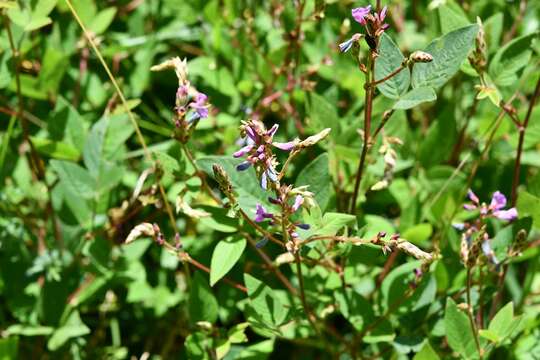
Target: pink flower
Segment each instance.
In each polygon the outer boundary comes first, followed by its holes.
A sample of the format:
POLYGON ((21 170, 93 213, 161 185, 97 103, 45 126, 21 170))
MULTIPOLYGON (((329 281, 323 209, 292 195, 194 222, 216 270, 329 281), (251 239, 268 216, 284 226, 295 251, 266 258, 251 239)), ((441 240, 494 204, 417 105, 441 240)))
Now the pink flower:
POLYGON ((261 222, 265 220, 266 219, 271 219, 273 218, 273 214, 266 211, 266 210, 261 204, 257 204, 256 207, 255 215, 256 215, 254 219, 255 222, 261 222))
POLYGON ((356 21, 362 25, 366 25, 366 22, 365 17, 370 14, 371 9, 371 5, 369 5, 365 7, 360 7, 352 9, 352 15, 355 20, 356 21))
POLYGON ((518 216, 517 210, 515 208, 511 208, 507 210, 498 210, 493 212, 493 215, 498 218, 502 220, 508 221, 512 221, 516 219, 518 216))

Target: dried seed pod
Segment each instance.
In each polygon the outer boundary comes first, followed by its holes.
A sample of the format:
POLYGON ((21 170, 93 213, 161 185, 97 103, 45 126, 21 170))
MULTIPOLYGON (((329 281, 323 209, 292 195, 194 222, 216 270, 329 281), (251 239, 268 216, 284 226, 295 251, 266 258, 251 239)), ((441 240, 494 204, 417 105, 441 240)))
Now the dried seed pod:
MULTIPOLYGON (((156 227, 153 225, 149 223, 141 223, 131 230, 131 231, 125 241, 125 245, 130 243, 142 236, 144 236, 155 237, 157 233, 156 232, 156 227)), ((159 234, 159 227, 157 227, 157 231, 159 234)))

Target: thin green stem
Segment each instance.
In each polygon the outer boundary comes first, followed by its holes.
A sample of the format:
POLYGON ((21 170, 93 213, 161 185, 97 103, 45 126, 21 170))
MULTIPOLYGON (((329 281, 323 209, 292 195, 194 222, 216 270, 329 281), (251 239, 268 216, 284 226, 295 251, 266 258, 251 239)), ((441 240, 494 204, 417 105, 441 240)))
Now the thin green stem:
POLYGON ((474 338, 479 357, 481 360, 483 357, 483 352, 479 341, 478 334, 478 330, 475 323, 473 309, 471 301, 471 286, 472 280, 471 273, 471 269, 469 266, 467 269, 466 300, 467 298, 467 315, 470 323, 474 338))

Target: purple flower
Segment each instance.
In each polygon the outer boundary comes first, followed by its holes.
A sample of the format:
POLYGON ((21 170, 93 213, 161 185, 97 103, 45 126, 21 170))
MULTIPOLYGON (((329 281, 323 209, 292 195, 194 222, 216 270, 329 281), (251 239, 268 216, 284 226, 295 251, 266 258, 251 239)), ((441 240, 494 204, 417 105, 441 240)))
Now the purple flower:
POLYGON ((260 204, 257 204, 256 207, 254 222, 261 222, 265 220, 266 219, 271 219, 273 218, 273 214, 272 213, 268 213, 264 207, 260 204))
POLYGON ((492 199, 489 208, 494 211, 500 210, 506 206, 507 200, 505 196, 504 196, 501 192, 497 191, 493 194, 492 199))
POLYGON ((274 124, 268 131, 261 122, 254 121, 243 122, 241 129, 246 134, 245 145, 232 154, 234 158, 246 157, 246 161, 236 167, 240 171, 247 169, 250 165, 254 165, 257 173, 260 177, 261 187, 266 190, 269 182, 278 183, 278 175, 274 167, 276 163, 271 147, 275 147, 285 151, 291 151, 295 146, 297 142, 293 141, 283 143, 279 142, 273 142, 273 138, 279 128, 279 124, 274 124))
POLYGON ((467 195, 472 202, 476 205, 480 204, 479 203, 479 199, 474 192, 470 189, 469 188, 467 195))
POLYGON ((383 22, 386 16, 387 12, 387 6, 384 6, 382 10, 378 15, 380 21, 383 22))
POLYGON ((202 93, 198 93, 195 98, 195 101, 188 105, 195 110, 195 112, 191 117, 189 121, 190 122, 192 122, 201 119, 207 118, 209 113, 208 110, 209 104, 208 106, 207 99, 208 99, 206 95, 202 93))
POLYGON ((243 147, 234 153, 233 152, 233 157, 237 158, 245 156, 248 153, 254 148, 253 144, 250 144, 243 147))
POLYGON ((365 17, 370 14, 371 9, 371 5, 369 5, 365 7, 360 7, 352 9, 352 15, 355 20, 356 21, 362 25, 366 25, 366 21, 365 17))
POLYGON ((304 198, 300 195, 297 195, 295 199, 294 204, 292 206, 293 211, 297 211, 303 203, 304 202, 304 198))
POLYGON ((511 208, 507 210, 498 210, 493 212, 493 215, 498 218, 502 220, 508 221, 512 221, 516 219, 518 216, 517 210, 515 208, 511 208))
POLYGON ((289 142, 284 143, 276 142, 272 144, 272 145, 277 148, 285 151, 289 151, 293 149, 296 144, 295 141, 291 141, 289 142))

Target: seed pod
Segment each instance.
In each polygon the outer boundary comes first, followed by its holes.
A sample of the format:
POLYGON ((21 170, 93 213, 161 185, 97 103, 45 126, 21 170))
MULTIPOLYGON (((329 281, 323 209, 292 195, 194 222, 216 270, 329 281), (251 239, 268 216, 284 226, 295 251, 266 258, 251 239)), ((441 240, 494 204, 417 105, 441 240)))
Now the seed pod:
POLYGON ((326 128, 317 134, 314 135, 309 137, 304 140, 299 142, 296 146, 299 149, 305 148, 314 145, 320 141, 327 137, 331 130, 330 128, 326 128))
POLYGON ((220 189, 227 197, 231 198, 232 196, 233 188, 230 179, 228 175, 222 166, 214 163, 212 167, 215 178, 218 183, 220 189))
POLYGON ((402 241, 397 244, 397 248, 412 256, 416 258, 416 259, 423 260, 430 262, 433 260, 433 256, 429 253, 423 251, 416 246, 411 243, 406 241, 402 241))
MULTIPOLYGON (((155 227, 152 224, 148 223, 141 223, 131 230, 131 231, 125 241, 125 244, 128 244, 132 242, 140 237, 144 235, 146 236, 153 237, 156 235, 155 227)), ((159 232, 159 227, 157 227, 157 231, 159 232)))

